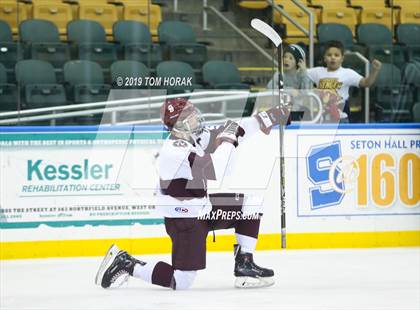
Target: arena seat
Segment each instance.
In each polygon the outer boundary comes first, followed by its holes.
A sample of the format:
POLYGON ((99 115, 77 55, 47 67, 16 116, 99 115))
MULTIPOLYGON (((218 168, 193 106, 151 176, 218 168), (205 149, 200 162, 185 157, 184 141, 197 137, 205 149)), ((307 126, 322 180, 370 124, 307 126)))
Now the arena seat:
POLYGON ((67 62, 64 66, 64 80, 68 87, 70 88, 71 96, 75 103, 84 103, 100 101, 106 101, 107 99, 110 86, 104 83, 104 78, 102 70, 99 64, 88 60, 74 60, 67 62))
POLYGON ((420 45, 420 24, 408 23, 406 24, 401 24, 396 27, 396 34, 398 43, 401 43, 407 45, 420 45))
MULTIPOLYGON (((142 63, 137 61, 121 60, 112 64, 111 69, 112 87, 119 89, 124 89, 124 92, 112 92, 113 97, 112 100, 128 99, 141 97, 142 95, 147 96, 153 93, 146 89, 153 88, 146 84, 145 79, 146 78, 151 76, 150 70, 142 63), (136 83, 130 84, 130 78, 133 78, 142 79, 142 86, 136 83), (124 82, 128 79, 129 81, 128 85, 119 85, 117 81, 118 78, 122 78, 124 82)), ((125 122, 130 121, 147 120, 160 117, 159 109, 153 109, 149 108, 149 102, 145 102, 146 109, 138 109, 119 112, 118 119, 125 122)))
POLYGON ((174 60, 188 63, 195 69, 200 69, 207 60, 207 48, 205 45, 197 43, 195 32, 190 24, 178 21, 164 21, 159 25, 158 32, 160 41, 164 46, 170 60, 174 60))
MULTIPOLYGON (((91 2, 95 2, 95 0, 62 0, 62 2, 70 5, 72 13, 73 19, 74 20, 79 19, 79 2, 83 2, 82 1, 85 3, 91 2)), ((96 3, 103 4, 108 4, 107 0, 97 0, 96 3)), ((42 1, 44 0, 40 0, 42 1)))
POLYGON ((344 60, 342 66, 345 68, 350 68, 352 69, 361 75, 364 76, 366 75, 365 64, 359 57, 353 54, 345 54, 344 60))
POLYGON ((0 42, 13 42, 13 40, 12 31, 10 26, 6 21, 0 20, 0 42))
POLYGON ((203 66, 203 80, 206 85, 210 88, 217 89, 250 89, 248 84, 241 83, 240 75, 239 71, 236 66, 232 63, 227 61, 212 60, 207 62, 203 66))
MULTIPOLYGON (((74 60, 66 63, 64 67, 64 78, 66 85, 68 97, 70 99, 76 104, 96 102, 107 101, 111 86, 104 83, 104 77, 100 65, 94 62, 86 60, 74 60)), ((103 113, 97 114, 90 114, 76 117, 74 122, 81 125, 86 124, 90 125, 95 124, 100 124, 103 117, 103 113)))
MULTIPOLYGON (((392 8, 388 8, 382 7, 384 8, 372 7, 366 7, 362 9, 360 16, 360 23, 372 23, 381 24, 386 26, 392 30, 393 26, 396 22, 396 13, 392 8)), ((368 2, 370 1, 365 1, 368 2)))
POLYGON ((347 25, 343 24, 335 23, 321 23, 323 24, 318 24, 317 28, 318 42, 320 44, 324 44, 329 41, 333 40, 340 41, 344 45, 345 49, 349 49, 353 48, 354 43, 353 42, 353 38, 352 33, 350 29, 347 25))
POLYGON ((195 73, 192 67, 187 63, 176 61, 164 61, 159 63, 156 69, 156 76, 163 79, 167 78, 168 79, 173 78, 190 79, 192 81, 192 85, 186 85, 188 86, 180 85, 175 85, 167 87, 168 94, 182 93, 189 92, 193 91, 194 89, 198 89, 202 88, 202 85, 196 83, 195 73))
POLYGON ((414 122, 420 122, 420 102, 416 102, 418 103, 414 104, 412 109, 413 119, 414 122))
MULTIPOLYGON (((287 37, 301 37, 305 36, 304 33, 295 26, 287 19, 283 17, 275 10, 273 13, 273 20, 275 24, 284 24, 286 29, 286 33, 287 37)), ((285 9, 289 15, 306 29, 309 30, 309 20, 308 15, 299 8, 295 6, 290 6, 285 9)), ((316 26, 318 23, 318 16, 316 13, 315 9, 312 8, 314 19, 314 25, 316 26)))
POLYGON ((60 35, 65 35, 67 30, 66 27, 68 22, 70 22, 73 18, 71 6, 69 4, 61 3, 56 1, 48 0, 32 0, 32 18, 37 19, 47 20, 53 22, 57 27, 59 31, 60 35))
POLYGON ((148 25, 154 41, 157 41, 158 27, 162 20, 162 16, 161 9, 159 5, 153 5, 143 4, 135 2, 127 2, 129 1, 123 3, 123 20, 132 20, 144 23, 144 24, 148 25))
POLYGON ((105 30, 107 36, 112 36, 112 29, 113 25, 118 19, 118 14, 116 6, 98 1, 80 1, 78 4, 78 19, 85 20, 91 20, 96 21, 102 25, 105 30))
POLYGON ((5 66, 0 62, 0 112, 15 111, 17 110, 18 103, 17 94, 17 88, 15 84, 9 83, 7 75, 7 71, 5 66))
POLYGON ((24 3, 19 3, 15 0, 0 0, 0 20, 7 22, 10 26, 14 35, 18 33, 18 26, 20 22, 28 18, 27 8, 24 3))
POLYGON ((103 68, 107 68, 117 59, 117 55, 115 45, 107 42, 106 37, 105 30, 99 22, 91 20, 77 20, 70 22, 67 26, 68 39, 77 49, 78 59, 89 60, 99 63, 103 68))
POLYGON ((315 8, 317 15, 318 20, 322 20, 322 13, 324 9, 334 10, 345 9, 347 4, 346 5, 346 0, 314 0, 307 4, 310 8, 311 7, 315 8))
POLYGON ((238 6, 248 9, 255 9, 259 10, 261 9, 265 9, 270 6, 269 5, 265 0, 241 0, 237 1, 238 6))
POLYGON ((395 7, 402 8, 402 7, 409 8, 418 8, 420 5, 419 1, 417 0, 389 0, 390 4, 391 7, 395 7))
POLYGON ((142 63, 137 61, 127 60, 121 60, 113 63, 110 68, 111 76, 112 86, 116 86, 119 88, 148 88, 145 82, 145 78, 150 76, 150 72, 149 68, 142 63), (137 83, 133 83, 129 85, 118 85, 119 83, 117 81, 118 78, 122 78, 124 82, 130 78, 142 78, 142 85, 138 85, 137 83))
POLYGON ((396 30, 397 42, 403 45, 407 47, 409 59, 420 58, 420 24, 401 24, 397 26, 396 30))
POLYGON ((380 109, 382 116, 381 118, 386 121, 406 121, 411 119, 411 113, 413 102, 413 95, 409 86, 410 85, 403 85, 401 79, 401 72, 399 68, 393 64, 384 63, 373 88, 373 98, 380 109))
POLYGON ((405 6, 401 7, 399 14, 399 23, 413 23, 420 24, 420 2, 417 2, 417 6, 407 7, 405 6))
POLYGON ((324 8, 345 8, 347 5, 347 1, 345 0, 313 0, 308 3, 312 6, 316 6, 324 8))
POLYGON ((41 60, 35 60, 25 60, 19 61, 16 65, 16 79, 21 90, 22 107, 28 109, 40 108, 53 106, 57 106, 66 104, 66 94, 63 85, 57 83, 54 67, 49 62, 41 60))
POLYGON ((44 60, 51 63, 55 68, 61 68, 64 63, 70 59, 70 51, 68 45, 60 41, 59 33, 55 24, 49 21, 33 19, 29 19, 20 23, 19 28, 20 37, 25 49, 25 58, 44 60))
POLYGON ((410 62, 404 67, 403 72, 403 83, 404 85, 408 85, 410 87, 414 94, 414 101, 420 104, 420 75, 419 64, 418 60, 415 60, 410 62))
POLYGON ((377 8, 384 8, 386 3, 385 4, 385 0, 367 0, 369 1, 363 0, 349 0, 349 1, 350 6, 357 7, 361 7, 362 9, 370 7, 377 8))
POLYGON ((123 4, 121 5, 127 4, 131 4, 135 3, 140 4, 153 4, 151 0, 107 0, 108 3, 117 4, 123 4))
POLYGON ((119 21, 113 25, 113 33, 114 39, 121 47, 124 55, 124 59, 142 62, 150 68, 155 68, 157 64, 163 60, 162 55, 162 47, 158 44, 153 44, 152 41, 151 34, 148 27, 143 23, 135 21, 119 21))
POLYGON ((10 74, 14 69, 16 62, 22 58, 21 48, 20 50, 17 43, 13 41, 12 31, 8 23, 4 21, 0 20, 0 61, 6 68, 9 72, 9 76, 15 74, 10 74))
POLYGON ((8 81, 6 68, 1 62, 0 64, 0 84, 6 84, 8 81))
POLYGON ((340 7, 342 8, 324 8, 322 11, 322 15, 321 17, 322 23, 335 23, 342 24, 346 25, 351 31, 353 35, 355 32, 356 25, 358 24, 357 15, 354 9, 350 8, 340 7))
MULTIPOLYGON (((212 60, 205 63, 202 70, 203 72, 203 80, 207 88, 231 90, 249 90, 249 85, 241 82, 240 74, 235 64, 225 61, 212 60)), ((252 112, 252 108, 255 100, 240 99, 236 101, 231 101, 227 104, 225 114, 229 117, 236 117, 249 116, 252 112)))
POLYGON ((357 27, 357 43, 364 45, 368 49, 367 52, 368 58, 371 60, 375 58, 387 63, 393 63, 399 66, 405 63, 404 49, 400 46, 393 44, 392 34, 388 27, 381 24, 362 24, 357 27))

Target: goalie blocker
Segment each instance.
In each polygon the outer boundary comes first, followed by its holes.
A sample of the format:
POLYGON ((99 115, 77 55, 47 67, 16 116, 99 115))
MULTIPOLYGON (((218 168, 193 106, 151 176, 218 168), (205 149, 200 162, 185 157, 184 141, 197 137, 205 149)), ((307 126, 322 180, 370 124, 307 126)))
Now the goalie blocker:
POLYGON ((268 135, 270 132, 273 126, 278 125, 289 125, 291 121, 291 114, 289 110, 284 106, 278 106, 265 111, 257 113, 255 116, 259 123, 261 131, 268 135))

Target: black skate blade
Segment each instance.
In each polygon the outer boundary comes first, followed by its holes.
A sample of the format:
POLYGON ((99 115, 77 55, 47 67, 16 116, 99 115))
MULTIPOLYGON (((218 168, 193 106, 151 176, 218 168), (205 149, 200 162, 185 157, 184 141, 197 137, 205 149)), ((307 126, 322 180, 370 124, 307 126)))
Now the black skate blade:
POLYGON ((101 286, 102 280, 105 272, 109 267, 112 263, 115 257, 116 257, 120 250, 116 245, 112 245, 108 250, 99 268, 95 278, 95 284, 101 286))
POLYGON ((268 287, 274 285, 275 281, 274 282, 274 277, 236 277, 235 282, 235 284, 234 284, 236 288, 244 288, 248 289, 253 288, 257 288, 268 287))

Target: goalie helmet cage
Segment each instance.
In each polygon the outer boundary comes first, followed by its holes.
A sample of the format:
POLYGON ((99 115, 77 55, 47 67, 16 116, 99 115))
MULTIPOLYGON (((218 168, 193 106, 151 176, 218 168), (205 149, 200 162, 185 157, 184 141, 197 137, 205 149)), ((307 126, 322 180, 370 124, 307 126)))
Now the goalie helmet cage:
MULTIPOLYGON (((258 18, 251 19, 251 27, 258 31, 270 40, 274 45, 277 49, 278 63, 278 73, 279 103, 280 107, 283 104, 282 99, 281 92, 283 89, 283 50, 282 39, 278 33, 269 25, 258 18)), ((280 165, 280 200, 281 222, 281 247, 286 249, 286 228, 285 205, 285 179, 284 156, 284 152, 283 148, 284 142, 284 125, 280 123, 279 126, 279 143, 280 165)))

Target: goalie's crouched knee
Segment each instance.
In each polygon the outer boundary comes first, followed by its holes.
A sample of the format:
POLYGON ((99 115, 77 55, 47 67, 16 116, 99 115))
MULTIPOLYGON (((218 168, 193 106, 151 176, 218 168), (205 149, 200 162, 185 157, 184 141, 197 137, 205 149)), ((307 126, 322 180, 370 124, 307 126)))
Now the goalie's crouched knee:
POLYGON ((174 284, 172 288, 175 290, 184 290, 189 289, 192 285, 196 276, 197 271, 189 271, 175 270, 173 277, 174 281, 174 284))

